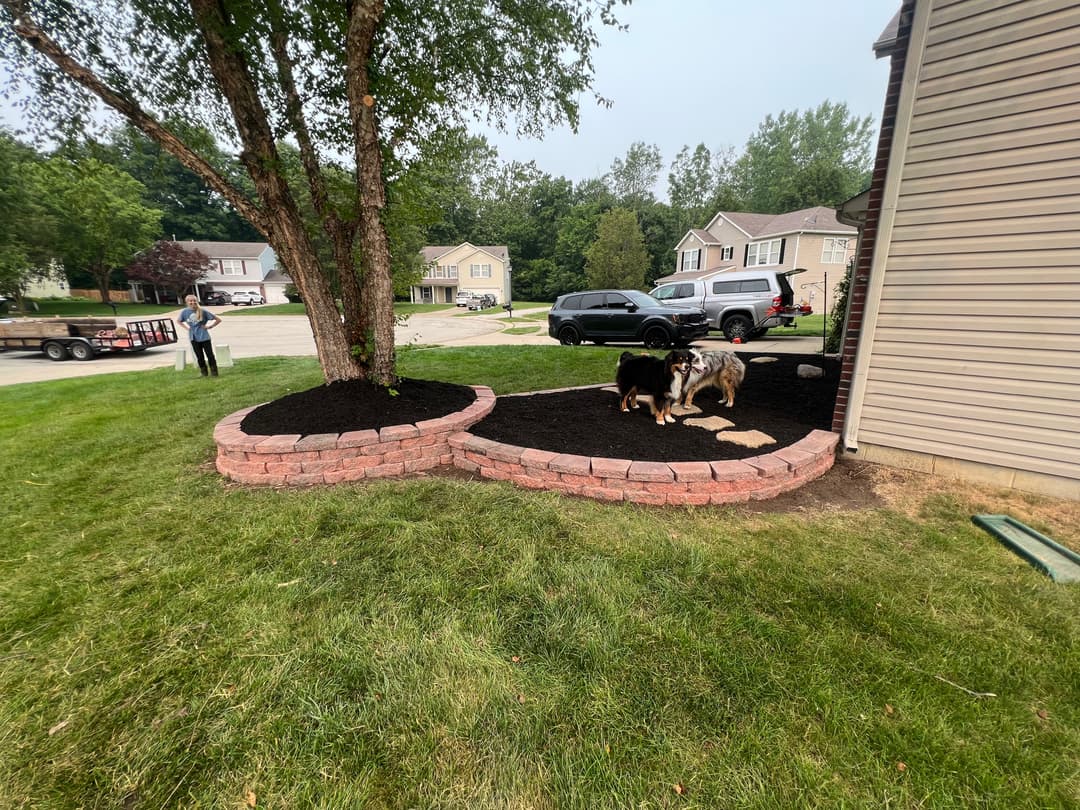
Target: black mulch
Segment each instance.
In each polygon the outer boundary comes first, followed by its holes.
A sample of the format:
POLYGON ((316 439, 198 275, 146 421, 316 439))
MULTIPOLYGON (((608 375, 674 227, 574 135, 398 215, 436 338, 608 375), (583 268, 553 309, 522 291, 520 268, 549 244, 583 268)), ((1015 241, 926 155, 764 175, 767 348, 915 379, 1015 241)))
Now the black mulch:
MULTIPOLYGON (((499 397, 493 413, 469 430, 474 434, 507 444, 580 455, 651 461, 702 461, 740 459, 779 449, 797 441, 815 429, 830 430, 840 368, 838 361, 814 355, 769 354, 777 360, 767 363, 748 362, 760 354, 739 352, 739 356, 747 363, 747 374, 732 409, 721 406, 717 390, 702 391, 694 400, 703 413, 679 418, 676 424, 656 426, 645 401, 639 410, 628 414, 619 412, 617 394, 596 387, 554 393, 499 397), (719 415, 734 423, 733 431, 759 430, 775 439, 775 443, 752 449, 716 440, 714 432, 684 424, 685 419, 702 418, 719 415), (821 367, 826 374, 820 379, 800 379, 795 372, 800 362, 821 367)), ((249 434, 295 434, 336 433, 413 423, 460 411, 475 399, 472 389, 465 386, 431 381, 402 379, 396 397, 380 387, 360 382, 340 382, 291 395, 256 409, 243 420, 242 429, 249 434)))

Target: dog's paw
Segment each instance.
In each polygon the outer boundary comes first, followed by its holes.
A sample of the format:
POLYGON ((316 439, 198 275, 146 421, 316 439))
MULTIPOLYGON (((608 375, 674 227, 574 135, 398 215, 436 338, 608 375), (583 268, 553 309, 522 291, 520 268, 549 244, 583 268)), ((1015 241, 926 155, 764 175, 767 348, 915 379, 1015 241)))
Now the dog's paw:
POLYGON ((677 420, 673 417, 669 415, 667 417, 666 415, 664 421, 667 423, 675 423, 677 420))

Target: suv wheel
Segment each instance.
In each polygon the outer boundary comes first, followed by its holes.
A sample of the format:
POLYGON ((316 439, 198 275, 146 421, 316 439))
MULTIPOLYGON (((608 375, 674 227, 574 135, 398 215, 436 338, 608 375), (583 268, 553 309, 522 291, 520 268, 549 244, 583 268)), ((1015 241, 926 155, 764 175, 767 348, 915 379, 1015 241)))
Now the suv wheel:
POLYGON ((732 315, 724 321, 722 328, 723 334, 727 340, 732 341, 737 337, 745 341, 749 340, 753 331, 753 324, 749 319, 742 315, 732 315))
POLYGON ((666 329, 660 326, 652 326, 647 329, 643 336, 644 345, 650 349, 662 349, 667 347, 671 342, 670 336, 666 329))
POLYGON ((568 325, 561 328, 558 333, 559 342, 563 345, 576 345, 580 344, 582 339, 580 334, 575 327, 568 325))

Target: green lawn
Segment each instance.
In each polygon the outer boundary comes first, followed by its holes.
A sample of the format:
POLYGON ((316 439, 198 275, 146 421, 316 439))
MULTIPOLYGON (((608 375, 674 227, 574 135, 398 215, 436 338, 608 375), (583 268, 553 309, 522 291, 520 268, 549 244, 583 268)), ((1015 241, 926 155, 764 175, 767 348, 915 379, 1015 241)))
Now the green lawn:
MULTIPOLYGON (((492 483, 433 477, 304 490, 249 489, 224 483, 213 469, 213 423, 238 409, 321 383, 319 368, 310 358, 242 360, 215 380, 163 369, 0 388, 0 745, 0 806, 34 808, 245 807, 252 793, 259 808, 1064 808, 1080 806, 1080 587, 1054 585, 971 524, 971 513, 1004 511, 1077 548, 1080 505, 898 474, 880 478, 881 503, 869 509, 811 508, 776 514, 735 507, 662 509, 604 504, 492 483), (956 687, 998 695, 980 699, 956 687)), ((490 385, 501 393, 611 380, 613 349, 512 346, 402 350, 405 375, 490 385)), ((856 466, 851 487, 874 473, 856 466)))
MULTIPOLYGON (((11 313, 11 317, 50 317, 54 316, 67 317, 114 317, 113 308, 107 304, 83 299, 69 298, 71 299, 40 299, 35 302, 38 309, 11 313)), ((116 317, 129 320, 176 311, 182 307, 176 305, 167 305, 116 303, 116 317)))

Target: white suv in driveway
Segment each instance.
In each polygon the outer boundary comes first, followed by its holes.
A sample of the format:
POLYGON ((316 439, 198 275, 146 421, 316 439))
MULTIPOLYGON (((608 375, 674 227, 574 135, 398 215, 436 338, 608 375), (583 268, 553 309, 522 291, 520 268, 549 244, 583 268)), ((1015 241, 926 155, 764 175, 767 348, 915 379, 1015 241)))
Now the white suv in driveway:
POLYGON ((243 305, 264 304, 265 300, 262 295, 256 292, 251 291, 247 292, 233 292, 231 296, 231 303, 234 305, 243 305))

